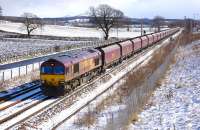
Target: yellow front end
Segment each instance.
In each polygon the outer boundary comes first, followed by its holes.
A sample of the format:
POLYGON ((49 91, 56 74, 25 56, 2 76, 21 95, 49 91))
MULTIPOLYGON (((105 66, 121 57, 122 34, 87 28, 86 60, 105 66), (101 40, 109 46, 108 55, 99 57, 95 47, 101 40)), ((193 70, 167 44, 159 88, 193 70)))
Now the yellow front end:
POLYGON ((42 83, 52 86, 55 86, 56 87, 60 85, 60 83, 64 83, 65 79, 65 75, 55 75, 45 74, 41 74, 41 78, 40 76, 42 83))
POLYGON ((42 84, 41 88, 44 94, 48 96, 60 96, 64 95, 65 91, 64 83, 65 79, 65 75, 55 75, 41 74, 41 80, 42 84))

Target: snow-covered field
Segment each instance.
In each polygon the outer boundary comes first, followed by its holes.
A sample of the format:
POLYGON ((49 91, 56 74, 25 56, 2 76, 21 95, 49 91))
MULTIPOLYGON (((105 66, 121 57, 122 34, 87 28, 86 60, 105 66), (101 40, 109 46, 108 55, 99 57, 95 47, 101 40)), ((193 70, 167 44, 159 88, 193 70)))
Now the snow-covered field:
POLYGON ((179 49, 178 53, 176 56, 176 63, 170 67, 170 69, 167 73, 162 81, 162 85, 156 90, 141 114, 139 116, 139 120, 133 124, 129 125, 129 130, 170 130, 200 130, 200 40, 183 48, 179 49))
MULTIPOLYGON (((76 37, 94 37, 103 38, 103 34, 102 31, 98 30, 95 28, 90 28, 78 27, 68 26, 50 25, 46 25, 41 29, 39 29, 34 32, 32 33, 36 35, 41 35, 58 36, 76 37)), ((140 35, 140 29, 130 29, 130 31, 126 31, 128 30, 125 28, 124 29, 120 29, 119 28, 118 33, 116 29, 111 30, 110 37, 114 37, 125 38, 135 37, 140 35)), ((4 22, 0 24, 0 30, 2 30, 10 32, 15 32, 25 34, 27 33, 22 29, 22 24, 20 23, 4 22)), ((145 29, 148 34, 150 30, 147 28, 143 28, 145 29)))
MULTIPOLYGON (((0 54, 1 60, 3 57, 7 57, 11 58, 15 56, 25 56, 29 54, 30 53, 37 53, 35 54, 44 53, 44 55, 46 51, 46 53, 53 52, 53 48, 54 50, 56 46, 59 46, 61 48, 66 48, 71 47, 74 45, 79 46, 82 44, 86 43, 86 41, 70 41, 54 40, 50 40, 32 39, 17 39, 19 38, 10 39, 6 38, 8 39, 1 39, 0 42, 0 54)), ((92 42, 87 41, 87 45, 88 44, 92 42)))

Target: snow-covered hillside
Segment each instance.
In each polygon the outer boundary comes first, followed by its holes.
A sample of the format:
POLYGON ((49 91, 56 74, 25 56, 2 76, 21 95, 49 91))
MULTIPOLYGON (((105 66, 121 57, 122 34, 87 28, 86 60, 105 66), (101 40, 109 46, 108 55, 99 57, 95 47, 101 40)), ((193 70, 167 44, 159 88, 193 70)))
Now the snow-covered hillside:
POLYGON ((153 96, 145 107, 145 109, 139 116, 139 120, 134 124, 130 125, 129 130, 187 130, 200 130, 200 41, 199 41, 180 49, 176 57, 177 62, 169 68, 170 69, 161 83, 162 85, 155 91, 153 96))
MULTIPOLYGON (((76 27, 68 26, 50 25, 46 25, 41 29, 39 29, 34 32, 32 33, 36 35, 41 35, 58 36, 76 37, 94 37, 103 38, 103 34, 101 30, 97 30, 96 28, 92 28, 76 27)), ((140 29, 132 29, 128 32, 126 28, 122 29, 120 29, 119 28, 118 33, 116 29, 111 30, 110 37, 128 38, 138 36, 140 35, 140 29)), ((2 30, 10 32, 15 32, 24 34, 26 33, 22 28, 22 24, 20 23, 4 22, 0 24, 0 30, 2 30)), ((147 33, 149 33, 149 29, 147 28, 143 28, 145 29, 147 33)))

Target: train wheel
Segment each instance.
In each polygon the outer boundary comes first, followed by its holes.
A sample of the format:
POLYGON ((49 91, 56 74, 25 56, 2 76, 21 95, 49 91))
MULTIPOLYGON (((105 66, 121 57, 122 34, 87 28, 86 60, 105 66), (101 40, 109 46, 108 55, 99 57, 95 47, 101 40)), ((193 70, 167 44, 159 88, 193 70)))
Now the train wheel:
POLYGON ((66 87, 64 89, 65 93, 70 93, 68 91, 69 85, 65 85, 64 87, 66 87))
POLYGON ((79 85, 82 85, 84 83, 83 78, 84 77, 80 78, 79 83, 79 85))

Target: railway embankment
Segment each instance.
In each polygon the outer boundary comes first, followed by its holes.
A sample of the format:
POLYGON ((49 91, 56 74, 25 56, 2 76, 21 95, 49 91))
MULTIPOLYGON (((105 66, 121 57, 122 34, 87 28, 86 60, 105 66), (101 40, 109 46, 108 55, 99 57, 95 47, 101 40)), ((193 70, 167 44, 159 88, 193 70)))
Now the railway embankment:
MULTIPOLYGON (((168 69, 170 65, 176 62, 174 57, 177 52, 178 49, 179 51, 180 46, 184 46, 192 42, 200 39, 200 35, 198 34, 187 34, 183 32, 181 35, 172 41, 167 45, 163 47, 158 51, 154 53, 150 60, 148 60, 146 64, 142 66, 126 76, 125 83, 121 86, 123 89, 125 85, 126 87, 126 91, 127 93, 120 96, 118 95, 116 96, 120 97, 120 104, 125 107, 120 108, 118 106, 118 110, 110 113, 110 116, 108 116, 110 119, 108 124, 106 128, 109 129, 120 129, 118 128, 126 129, 126 123, 131 123, 131 124, 138 120, 138 114, 145 109, 144 107, 156 89, 160 86, 161 86, 161 80, 168 69), (116 114, 115 118, 111 118, 116 114)), ((122 93, 121 88, 120 88, 117 94, 122 93)), ((170 99, 170 92, 168 96, 170 99)), ((141 127, 135 127, 136 129, 141 127)), ((161 121, 162 123, 162 118, 161 121)))
POLYGON ((174 63, 170 65, 169 69, 167 71, 162 79, 160 79, 158 86, 140 114, 139 115, 139 119, 135 122, 131 122, 129 126, 130 130, 134 129, 138 129, 142 130, 147 129, 179 129, 195 130, 200 129, 200 125, 199 123, 200 119, 200 115, 197 113, 200 113, 200 88, 199 84, 200 80, 200 41, 198 40, 185 45, 179 47, 173 59, 174 63))

